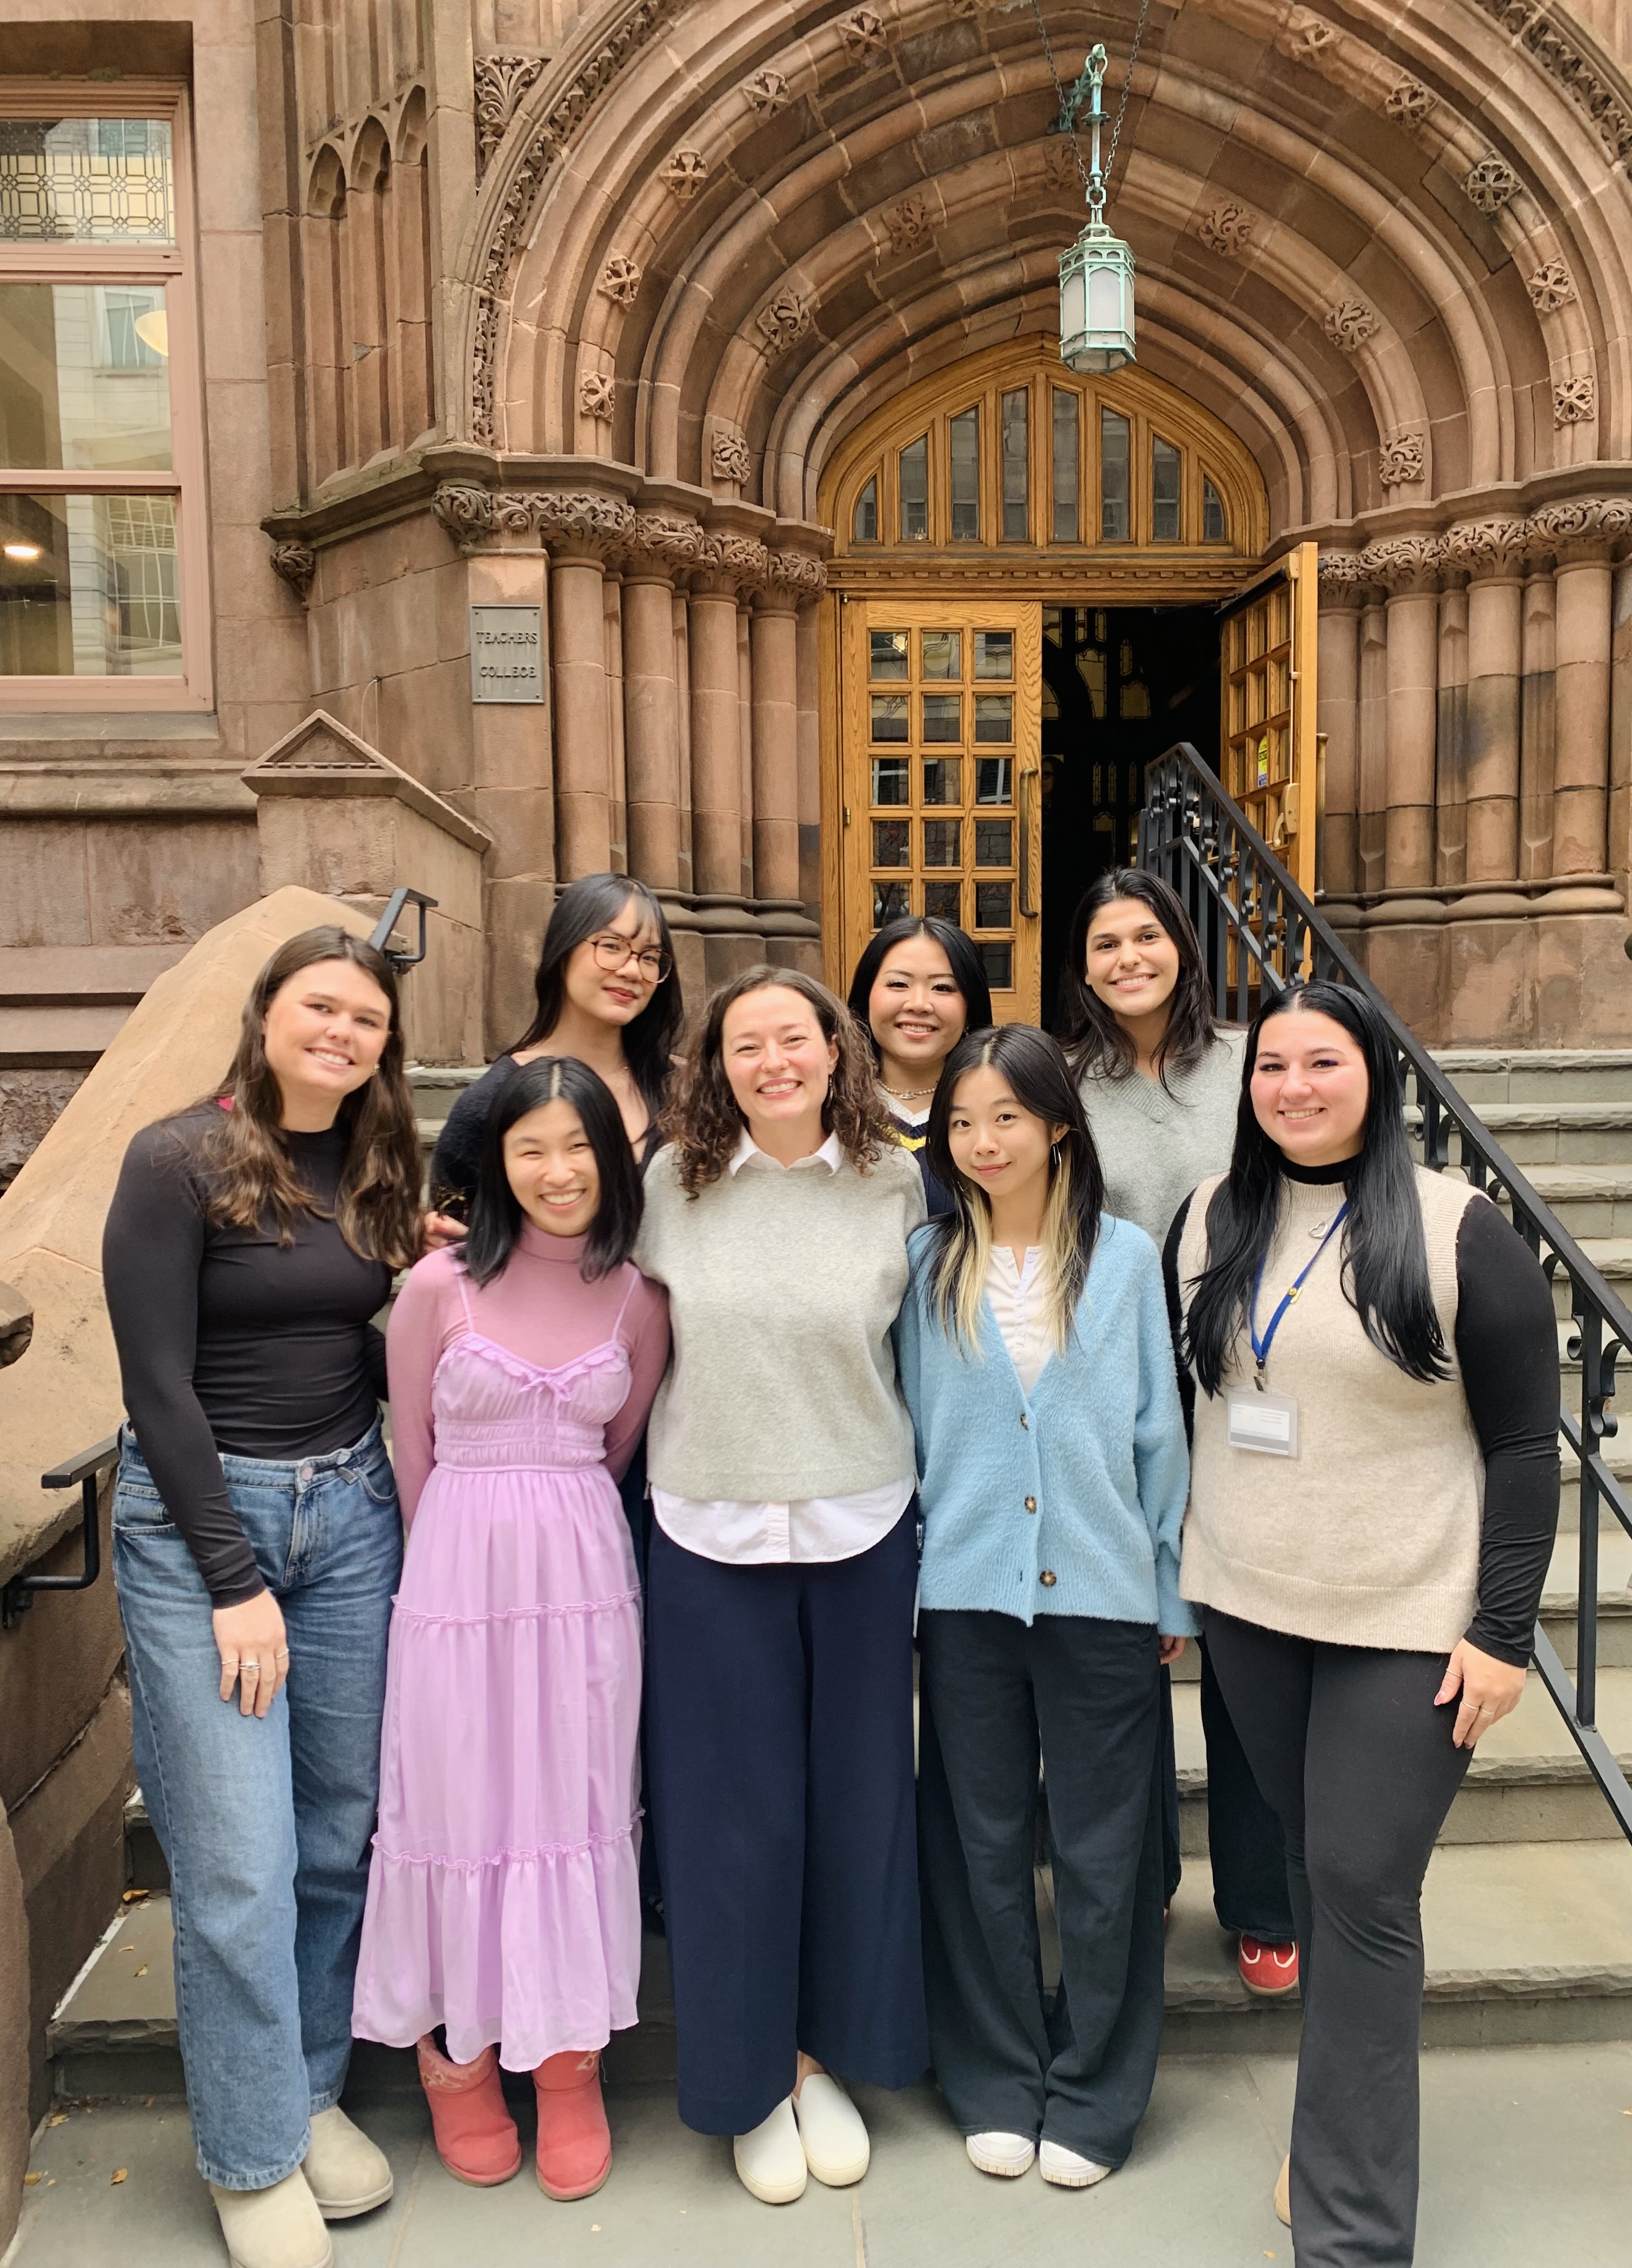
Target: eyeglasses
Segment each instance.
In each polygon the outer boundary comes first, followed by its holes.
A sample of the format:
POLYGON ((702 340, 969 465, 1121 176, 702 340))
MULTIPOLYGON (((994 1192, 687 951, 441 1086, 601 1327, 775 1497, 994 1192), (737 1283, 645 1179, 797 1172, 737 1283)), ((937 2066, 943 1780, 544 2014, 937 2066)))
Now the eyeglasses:
POLYGON ((597 966, 606 973, 614 973, 625 968, 631 958, 636 961, 642 976, 655 983, 665 981, 673 968, 673 959, 667 952, 657 947, 638 948, 633 940, 614 933, 600 933, 590 939, 597 966))

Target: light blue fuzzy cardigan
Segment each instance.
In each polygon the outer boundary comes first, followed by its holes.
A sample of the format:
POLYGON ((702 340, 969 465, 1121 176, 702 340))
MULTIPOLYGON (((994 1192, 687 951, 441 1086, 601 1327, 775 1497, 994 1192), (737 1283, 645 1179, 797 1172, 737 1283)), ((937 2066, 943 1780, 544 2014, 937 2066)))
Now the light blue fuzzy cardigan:
POLYGON ((1030 1623, 1040 1613, 1152 1624, 1164 1634, 1196 1634, 1200 1619, 1179 1592, 1180 1536, 1188 1488, 1188 1461, 1158 1256, 1142 1229, 1105 1215, 1067 1351, 1050 1358, 1027 1399, 988 1303, 982 1302, 979 1352, 965 1357, 942 1330, 929 1307, 930 1229, 918 1230, 908 1243, 913 1275, 895 1331, 900 1385, 914 1423, 924 1532, 919 1599, 923 1609, 988 1609, 1030 1623))

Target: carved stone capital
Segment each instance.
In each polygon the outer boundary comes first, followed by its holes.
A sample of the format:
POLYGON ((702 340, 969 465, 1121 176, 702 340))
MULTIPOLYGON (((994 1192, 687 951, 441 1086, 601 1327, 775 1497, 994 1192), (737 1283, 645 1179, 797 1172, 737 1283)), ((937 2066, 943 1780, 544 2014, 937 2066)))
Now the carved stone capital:
POLYGON ((1624 553, 1632 537, 1632 500, 1620 497, 1562 500, 1540 506, 1530 518, 1533 542, 1537 549, 1546 549, 1561 565, 1588 559, 1601 559, 1624 553))
POLYGON ((437 486, 431 504, 434 514, 448 533, 467 549, 473 548, 491 532, 494 523, 493 492, 473 483, 445 482, 437 486))
POLYGON ((615 555, 632 532, 637 517, 633 507, 621 498, 581 491, 551 492, 532 494, 524 500, 529 507, 531 522, 553 554, 605 561, 615 555))
POLYGON ((1380 585, 1392 595, 1408 595, 1429 592, 1436 588, 1442 563, 1441 538, 1430 534, 1409 534, 1368 544, 1362 555, 1362 571, 1365 581, 1380 585))
POLYGON ((702 556, 703 533, 698 522, 687 517, 658 512, 638 512, 632 527, 621 548, 626 571, 657 569, 668 578, 692 567, 702 556))
POLYGON ((773 595, 783 594, 798 603, 818 597, 827 586, 827 576, 825 563, 803 554, 784 549, 769 552, 767 574, 768 587, 773 595))
POLYGON ((1335 605, 1357 605, 1363 602, 1366 586, 1362 554, 1355 551, 1322 551, 1318 559, 1318 584, 1322 602, 1335 605))
POLYGON ((308 599, 316 565, 316 553, 310 545, 292 540, 277 542, 272 549, 271 563, 275 572, 288 583, 304 602, 308 599))
POLYGON ((1532 540, 1529 522, 1520 518, 1495 517, 1454 525, 1440 540, 1445 566, 1461 570, 1478 580, 1514 576, 1521 572, 1532 540))

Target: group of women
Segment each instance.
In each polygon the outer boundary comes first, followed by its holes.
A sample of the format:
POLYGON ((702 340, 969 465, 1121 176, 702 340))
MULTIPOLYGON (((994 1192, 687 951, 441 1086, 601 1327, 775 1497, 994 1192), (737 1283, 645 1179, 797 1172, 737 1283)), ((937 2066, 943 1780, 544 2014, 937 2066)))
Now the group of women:
POLYGON ((294 938, 261 973, 223 1086, 132 1142, 107 1224, 104 1275, 128 1407, 114 1518, 141 1778, 173 1876, 179 2025, 199 2160, 237 2268, 324 2268, 331 2221, 390 2196, 386 2160, 338 2106, 352 2036, 415 2049, 443 2164, 477 2186, 516 2175, 524 2153, 501 2072, 533 2077, 538 2181, 555 2198, 592 2194, 611 2168, 599 2053, 636 2015, 644 1890, 670 1940, 682 2120, 731 2141, 741 2182, 768 2204, 864 2177, 870 2140, 849 2088, 936 2079, 976 2169, 1087 2189, 1126 2161, 1153 2085, 1163 2011, 1163 1926, 1179 1868, 1169 1664, 1199 1636, 1216 1904, 1251 1990, 1303 1992, 1305 2028, 1283 2210, 1302 2268, 1409 2263, 1415 2237, 1422 1874, 1477 1737, 1518 1702, 1558 1504, 1556 1337, 1541 1271, 1490 1204, 1411 1163, 1387 1033, 1364 998, 1318 983, 1278 992, 1245 1035, 1216 1029, 1195 932, 1164 884, 1127 871, 1098 882, 1075 920, 1058 1042, 1025 1026, 996 1027, 977 948, 954 927, 907 918, 871 940, 844 1003, 797 969, 754 967, 715 992, 688 1042, 662 908, 627 877, 592 876, 562 891, 544 945, 534 1023, 450 1114, 424 1214, 393 972, 342 929, 294 938), (1046 1992, 1034 1889, 1040 1813, 1059 1932, 1060 1984, 1046 1992), (371 1322, 407 1267, 384 1341, 371 1322))

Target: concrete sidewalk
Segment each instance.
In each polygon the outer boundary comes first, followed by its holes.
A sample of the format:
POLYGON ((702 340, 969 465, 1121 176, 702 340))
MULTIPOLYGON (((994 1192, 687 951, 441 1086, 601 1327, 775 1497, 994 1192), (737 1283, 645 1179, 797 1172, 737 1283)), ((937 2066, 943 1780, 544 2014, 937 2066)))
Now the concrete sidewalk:
MULTIPOLYGON (((930 2086, 894 2096, 857 2092, 874 2139, 873 2169, 859 2189, 833 2193, 812 2183, 798 2205, 773 2210, 750 2200, 733 2177, 727 2144, 691 2135, 679 2124, 669 2090, 614 2092, 609 2101, 617 2156, 606 2189, 578 2205, 555 2205, 540 2196, 530 2171, 501 2190, 480 2193, 452 2182, 436 2160, 422 2102, 404 2094, 353 2106, 361 2121, 392 2154, 397 2198, 379 2214, 334 2228, 336 2268, 1069 2268, 1090 2259, 1107 2268, 1291 2268, 1291 2244, 1268 2203, 1290 2119, 1294 2067, 1290 2058, 1166 2058, 1133 2160, 1112 2181, 1086 2194, 1050 2190, 1036 2176, 1001 2183, 973 2171, 930 2086)), ((1632 2227, 1632 2044, 1431 2052, 1423 2058, 1423 2192, 1419 2268, 1626 2268, 1632 2227)), ((183 2106, 165 2101, 73 2109, 37 2139, 23 2224, 4 2268, 220 2268, 225 2258, 207 2195, 195 2173, 183 2106)))

